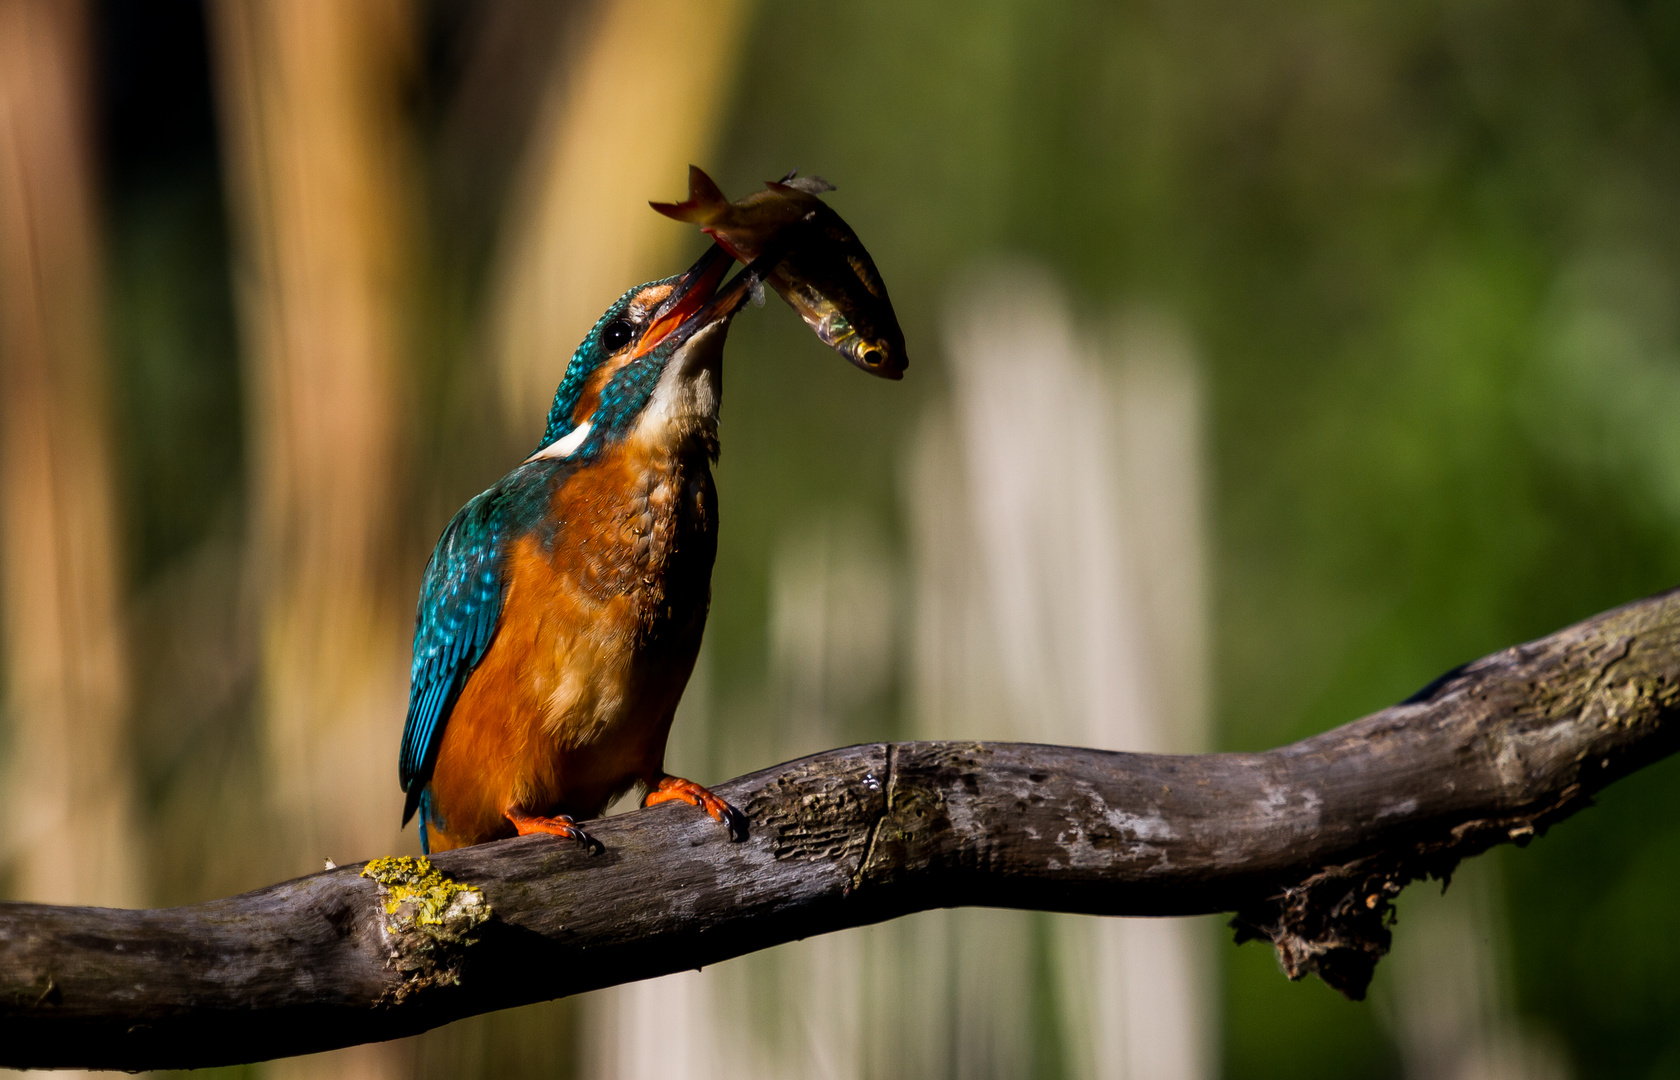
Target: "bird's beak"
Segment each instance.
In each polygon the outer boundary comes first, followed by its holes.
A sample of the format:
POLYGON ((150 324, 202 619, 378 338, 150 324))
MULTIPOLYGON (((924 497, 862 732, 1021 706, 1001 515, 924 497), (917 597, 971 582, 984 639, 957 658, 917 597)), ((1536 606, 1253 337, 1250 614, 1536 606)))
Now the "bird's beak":
POLYGON ((653 321, 637 346, 635 357, 641 357, 663 344, 673 332, 710 301, 734 260, 715 243, 701 256, 699 260, 679 277, 669 294, 656 311, 653 321))
POLYGON ((719 245, 713 244, 699 260, 680 276, 672 290, 657 310, 653 322, 638 345, 635 354, 638 358, 660 347, 678 348, 700 330, 731 318, 761 284, 786 254, 787 244, 773 244, 722 289, 718 286, 735 259, 719 245))

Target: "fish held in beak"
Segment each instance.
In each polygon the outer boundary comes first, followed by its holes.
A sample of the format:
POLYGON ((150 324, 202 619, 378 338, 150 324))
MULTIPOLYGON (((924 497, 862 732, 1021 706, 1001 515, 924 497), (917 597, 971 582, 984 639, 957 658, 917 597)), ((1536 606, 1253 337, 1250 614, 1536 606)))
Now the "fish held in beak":
POLYGON ((658 347, 678 349, 701 331, 720 323, 727 323, 764 283, 774 266, 786 257, 787 244, 778 238, 729 282, 720 286, 720 282, 734 263, 734 257, 715 244, 678 280, 671 293, 662 303, 636 351, 639 356, 658 347))
POLYGON ((787 252, 764 279, 825 343, 861 369, 884 378, 900 379, 908 364, 903 335, 880 275, 854 231, 819 195, 835 188, 819 177, 798 177, 794 171, 778 181, 766 181, 766 189, 731 202, 703 170, 690 166, 688 198, 680 203, 650 202, 655 210, 674 219, 698 225, 734 258, 750 264, 774 248, 787 252))

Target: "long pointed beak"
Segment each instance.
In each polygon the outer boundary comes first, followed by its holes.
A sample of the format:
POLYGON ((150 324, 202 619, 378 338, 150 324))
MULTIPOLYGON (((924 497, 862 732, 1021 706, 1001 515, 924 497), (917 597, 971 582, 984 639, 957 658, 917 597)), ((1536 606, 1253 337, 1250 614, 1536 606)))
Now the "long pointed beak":
MULTIPOLYGON (((671 297, 665 302, 671 314, 661 314, 644 338, 644 342, 681 308, 687 311, 662 336, 657 345, 677 348, 701 330, 716 323, 729 320, 762 285, 786 255, 789 245, 784 241, 772 241, 763 252, 722 288, 716 288, 716 282, 735 260, 716 244, 679 281, 673 297, 698 270, 695 286, 673 307, 671 297), (712 287, 703 303, 690 307, 691 298, 701 284, 710 280, 712 287), (714 256, 722 256, 716 263, 712 262, 714 256)), ((646 349, 638 347, 638 355, 646 349)))
POLYGON ((639 357, 645 355, 664 343, 669 335, 713 298, 719 284, 734 261, 720 246, 713 244, 691 267, 680 276, 669 294, 656 311, 653 321, 638 344, 634 356, 639 357))

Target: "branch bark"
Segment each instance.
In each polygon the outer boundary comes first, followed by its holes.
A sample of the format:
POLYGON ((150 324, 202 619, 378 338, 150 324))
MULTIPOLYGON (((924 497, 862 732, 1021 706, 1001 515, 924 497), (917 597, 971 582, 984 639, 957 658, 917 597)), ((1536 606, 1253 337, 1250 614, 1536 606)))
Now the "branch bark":
POLYGON ((606 851, 596 856, 548 837, 529 837, 446 854, 432 861, 453 883, 403 881, 398 860, 338 869, 208 905, 148 911, 0 904, 0 1063, 16 1067, 182 1068, 255 1060, 407 1035, 473 1014, 696 967, 794 939, 937 907, 973 904, 1133 917, 1233 911, 1238 937, 1272 940, 1291 978, 1313 971, 1351 997, 1360 997, 1389 941, 1389 903, 1410 880, 1449 874, 1458 861, 1504 841, 1523 843, 1587 804, 1593 791, 1674 751, 1680 724, 1680 589, 1627 606, 1448 673, 1406 702, 1314 738, 1267 753, 1154 756, 1025 744, 911 743, 853 746, 776 767, 719 788, 752 822, 748 841, 731 845, 713 821, 682 806, 661 807, 592 824, 606 851))

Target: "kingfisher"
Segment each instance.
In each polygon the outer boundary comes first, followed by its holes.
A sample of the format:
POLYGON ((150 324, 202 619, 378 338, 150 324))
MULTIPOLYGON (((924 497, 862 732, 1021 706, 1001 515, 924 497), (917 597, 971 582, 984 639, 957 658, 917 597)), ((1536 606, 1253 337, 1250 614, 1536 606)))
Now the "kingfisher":
POLYGON ((738 811, 697 783, 665 773, 662 763, 673 715, 696 660, 707 615, 717 534, 717 497, 710 466, 717 459, 722 350, 732 318, 782 256, 767 250, 725 286, 721 284, 735 258, 715 244, 685 273, 630 289, 605 311, 571 357, 555 394, 541 443, 520 465, 464 506, 444 529, 426 569, 418 604, 408 712, 400 751, 400 780, 406 795, 403 826, 417 814, 423 852, 542 832, 600 848, 578 825, 639 783, 645 787, 644 806, 679 800, 703 810, 741 839, 747 823, 738 811))

